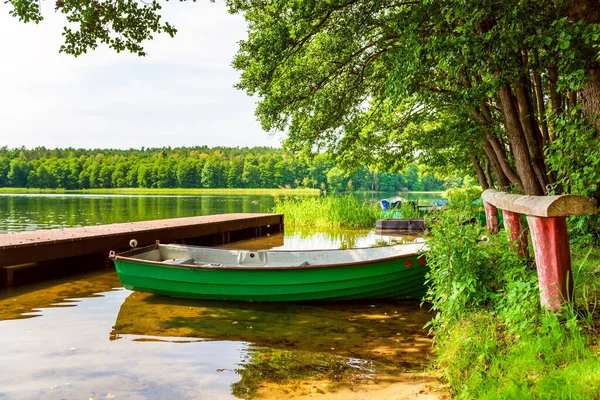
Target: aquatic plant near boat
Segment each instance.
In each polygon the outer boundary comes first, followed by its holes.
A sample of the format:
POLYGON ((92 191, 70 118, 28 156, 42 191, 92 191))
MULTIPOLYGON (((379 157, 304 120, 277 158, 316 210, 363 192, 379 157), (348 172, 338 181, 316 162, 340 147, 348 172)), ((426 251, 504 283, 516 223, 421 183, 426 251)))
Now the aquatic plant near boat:
POLYGON ((321 227, 350 227, 354 228, 365 227, 374 227, 376 220, 382 218, 382 212, 380 208, 376 206, 361 203, 353 196, 329 196, 325 197, 277 198, 273 212, 284 214, 285 224, 289 225, 321 227))

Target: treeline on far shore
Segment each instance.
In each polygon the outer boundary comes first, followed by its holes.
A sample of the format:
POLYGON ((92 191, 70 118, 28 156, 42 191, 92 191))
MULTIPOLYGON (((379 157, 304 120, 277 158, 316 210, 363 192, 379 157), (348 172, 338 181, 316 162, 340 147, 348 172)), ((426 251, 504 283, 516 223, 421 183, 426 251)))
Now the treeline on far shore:
POLYGON ((0 187, 61 189, 72 190, 103 188, 315 188, 331 191, 374 190, 379 191, 422 191, 443 190, 448 186, 462 186, 462 178, 443 180, 423 172, 419 165, 411 163, 400 173, 376 172, 362 167, 350 174, 339 169, 327 154, 319 154, 309 160, 288 156, 280 149, 265 147, 244 148, 208 147, 157 148, 124 150, 106 149, 47 149, 43 147, 10 149, 3 146, 0 150, 0 187))

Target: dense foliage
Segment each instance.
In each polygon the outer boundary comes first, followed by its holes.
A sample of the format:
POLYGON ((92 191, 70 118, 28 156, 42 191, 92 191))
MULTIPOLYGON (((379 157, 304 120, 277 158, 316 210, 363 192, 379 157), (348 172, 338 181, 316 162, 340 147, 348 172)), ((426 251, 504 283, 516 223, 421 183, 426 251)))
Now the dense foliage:
MULTIPOLYGON (((250 0, 226 0, 230 12, 243 14, 249 25, 247 40, 242 40, 233 64, 242 74, 238 87, 259 98, 256 114, 265 130, 287 131, 286 147, 294 154, 328 152, 338 169, 347 170, 363 165, 380 167, 384 171, 400 171, 414 160, 447 176, 476 173, 483 189, 492 187, 529 194, 570 193, 588 196, 600 205, 597 162, 600 151, 600 23, 600 3, 592 0, 576 0, 438 1, 285 0, 274 2, 250 0)), ((104 42, 117 51, 127 50, 144 56, 142 43, 162 31, 174 36, 175 28, 160 19, 160 6, 156 1, 141 4, 134 0, 119 0, 111 3, 92 1, 73 3, 58 1, 55 9, 66 16, 63 51, 77 56, 104 42)), ((43 18, 38 0, 10 0, 12 15, 24 21, 40 22, 43 18)), ((598 217, 580 218, 572 225, 585 240, 598 240, 598 217)))
MULTIPOLYGON (((378 165, 399 170, 416 157, 429 166, 443 170, 476 171, 482 187, 510 188, 530 194, 543 194, 553 190, 578 193, 600 199, 596 173, 561 155, 581 149, 580 160, 594 160, 599 151, 600 77, 598 50, 600 43, 600 3, 590 0, 567 0, 451 1, 341 0, 311 1, 286 0, 274 2, 250 0, 227 0, 230 13, 242 13, 249 24, 248 39, 242 41, 233 65, 243 73, 238 87, 259 98, 257 114, 265 130, 281 129, 288 132, 287 146, 296 153, 327 149, 339 166, 378 165), (566 180, 562 172, 576 167, 579 171, 566 180)), ((125 0, 106 2, 94 1, 56 2, 56 11, 66 15, 63 51, 77 56, 104 43, 117 51, 127 50, 144 56, 142 43, 161 31, 173 36, 177 30, 160 17, 160 3, 125 0)), ((9 0, 11 14, 22 21, 38 23, 44 19, 38 0, 9 0)))
MULTIPOLYGON (((47 149, 42 147, 33 149, 10 149, 0 147, 0 187, 60 188, 65 189, 114 188, 255 188, 299 187, 318 188, 330 191, 374 190, 381 191, 420 190, 444 190, 443 181, 425 173, 415 164, 409 164, 403 173, 378 173, 363 167, 350 174, 342 172, 327 155, 319 155, 310 159, 300 159, 287 156, 279 149, 261 147, 251 148, 209 148, 205 147, 128 150, 47 149)), ((449 180, 449 185, 461 185, 462 179, 449 180)))
MULTIPOLYGON (((261 98, 256 112, 266 130, 284 130, 288 132, 287 146, 296 151, 313 151, 315 147, 328 149, 337 161, 346 164, 367 163, 399 168, 410 157, 420 157, 428 166, 442 168, 474 168, 483 187, 513 188, 528 194, 543 195, 548 184, 560 185, 560 190, 580 192, 581 183, 576 176, 567 183, 550 170, 547 158, 567 145, 560 140, 567 135, 564 123, 575 136, 587 136, 587 124, 595 129, 596 114, 600 113, 600 66, 597 61, 600 36, 600 6, 595 2, 521 0, 501 1, 440 1, 400 2, 392 0, 371 2, 353 1, 298 2, 293 0, 270 3, 240 0, 231 2, 232 11, 243 12, 250 26, 248 39, 242 42, 233 65, 243 73, 239 87, 261 98), (582 126, 574 122, 573 117, 586 121, 582 126)), ((586 156, 597 153, 600 143, 595 136, 583 150, 586 156)))
POLYGON ((427 298, 436 312, 430 326, 435 333, 437 355, 437 362, 455 394, 460 398, 598 398, 600 394, 600 359, 596 353, 597 335, 593 330, 598 316, 593 313, 600 287, 597 282, 597 260, 589 257, 589 252, 577 257, 574 265, 575 305, 564 309, 557 315, 540 308, 538 281, 535 269, 530 268, 527 258, 520 258, 511 250, 505 231, 484 240, 481 238, 489 232, 480 225, 467 223, 473 214, 469 193, 455 193, 456 199, 463 200, 450 204, 450 210, 436 213, 427 220, 432 233, 427 254, 428 264, 431 268, 428 278, 429 290, 427 298))

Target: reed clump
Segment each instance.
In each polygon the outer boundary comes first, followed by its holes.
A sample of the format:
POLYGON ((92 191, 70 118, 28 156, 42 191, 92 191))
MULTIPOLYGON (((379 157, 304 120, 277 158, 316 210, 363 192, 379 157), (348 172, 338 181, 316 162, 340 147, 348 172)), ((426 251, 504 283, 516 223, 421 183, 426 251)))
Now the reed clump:
POLYGON ((277 198, 273 212, 283 214, 287 225, 322 227, 347 227, 351 228, 374 227, 376 220, 381 219, 382 215, 381 209, 377 206, 362 203, 352 196, 328 196, 323 197, 283 198, 277 198))

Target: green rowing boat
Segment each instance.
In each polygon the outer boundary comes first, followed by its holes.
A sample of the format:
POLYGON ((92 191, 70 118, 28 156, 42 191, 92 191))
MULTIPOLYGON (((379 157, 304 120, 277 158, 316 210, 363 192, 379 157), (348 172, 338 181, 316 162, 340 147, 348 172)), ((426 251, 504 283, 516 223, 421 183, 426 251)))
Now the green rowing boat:
POLYGON ((424 279, 427 270, 425 257, 418 255, 424 244, 419 243, 381 247, 339 250, 265 251, 235 250, 179 245, 157 244, 117 254, 111 253, 119 278, 126 289, 167 296, 213 300, 258 301, 276 302, 321 300, 330 301, 368 299, 420 299, 425 293, 424 279))

